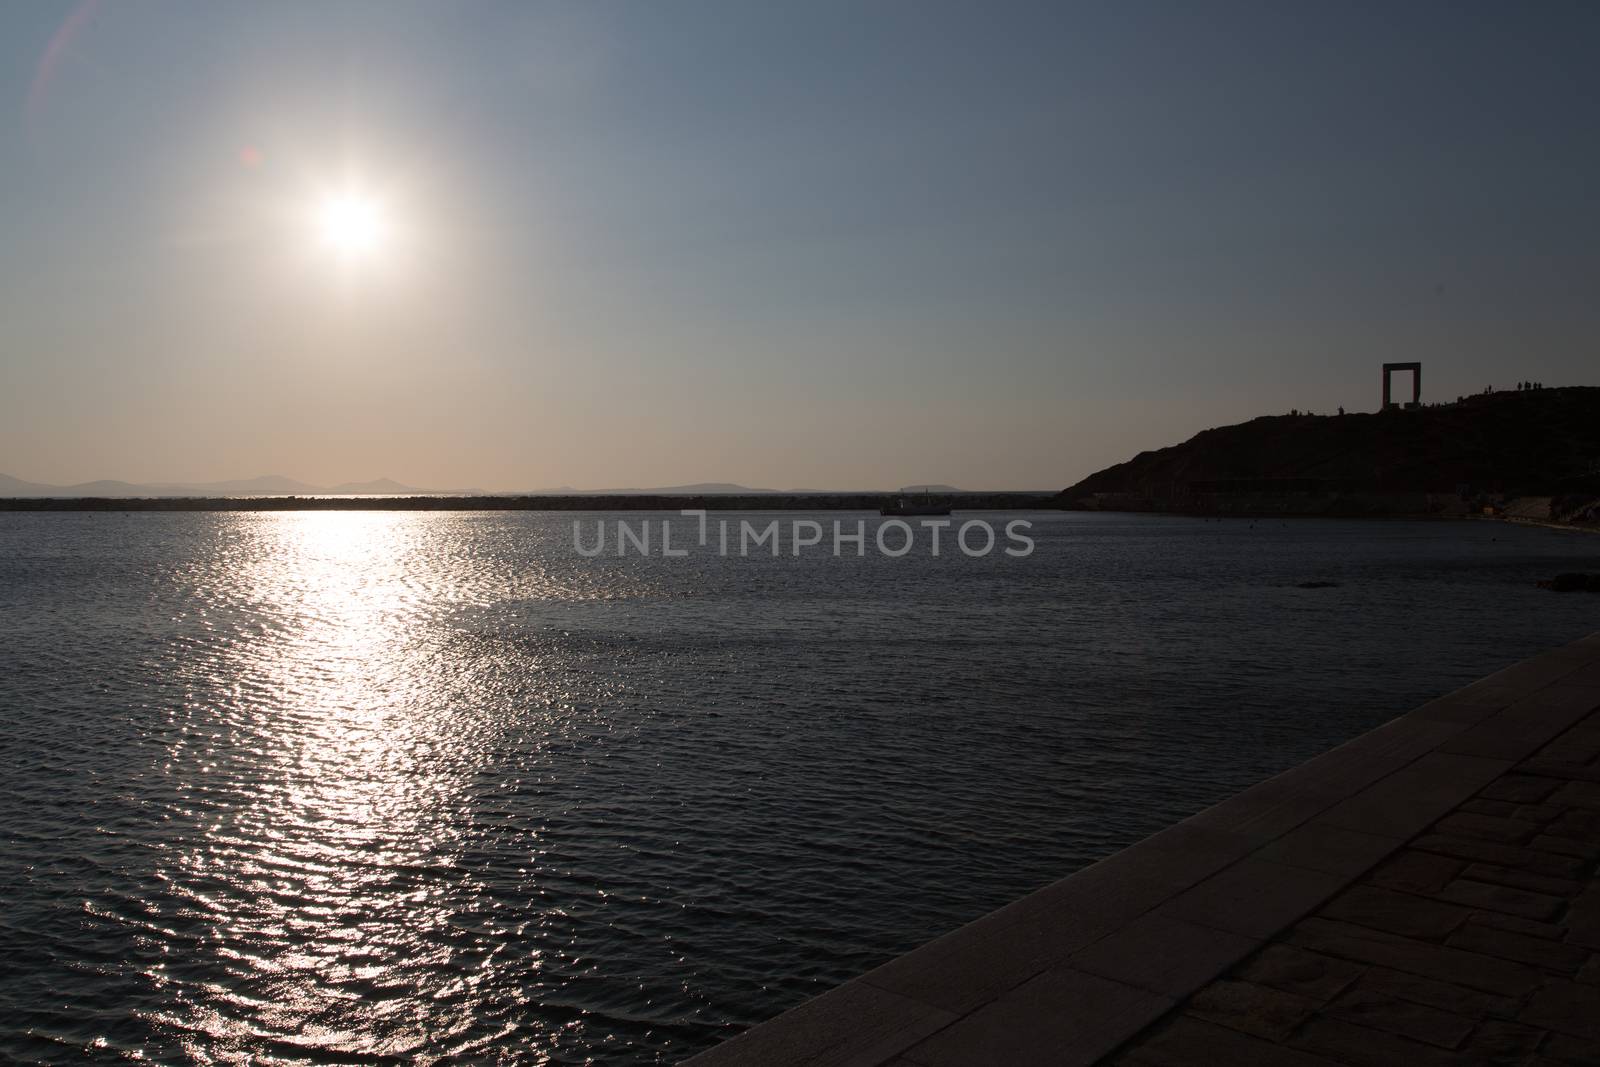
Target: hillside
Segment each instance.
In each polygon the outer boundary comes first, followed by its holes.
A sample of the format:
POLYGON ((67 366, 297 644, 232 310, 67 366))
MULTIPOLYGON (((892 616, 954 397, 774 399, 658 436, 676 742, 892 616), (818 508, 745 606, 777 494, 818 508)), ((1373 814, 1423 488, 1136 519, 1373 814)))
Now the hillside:
MULTIPOLYGON (((1094 474, 1059 494, 1062 507, 1202 511, 1398 511, 1410 508, 1418 494, 1448 495, 1460 499, 1577 493, 1592 495, 1600 476, 1600 387, 1570 387, 1469 397, 1459 403, 1409 410, 1327 416, 1301 415, 1269 416, 1205 431, 1181 444, 1144 453, 1094 474)), ((1432 501, 1426 510, 1440 510, 1439 501, 1432 501)))

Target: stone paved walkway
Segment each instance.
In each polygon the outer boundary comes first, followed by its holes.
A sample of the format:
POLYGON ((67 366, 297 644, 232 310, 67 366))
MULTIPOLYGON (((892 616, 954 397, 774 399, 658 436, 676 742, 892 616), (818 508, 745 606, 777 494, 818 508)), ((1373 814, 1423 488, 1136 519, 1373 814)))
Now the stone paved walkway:
POLYGON ((693 1059, 697 1067, 960 1067, 1051 1065, 1334 1064, 1595 1064, 1600 1067, 1600 918, 1600 633, 1511 666, 1413 711, 813 999, 693 1059))
POLYGON ((1600 748, 1600 718, 1597 711, 1488 785, 1397 853, 1222 978, 1197 991, 1172 1018, 1126 1047, 1114 1060, 1132 1067, 1219 1064, 1600 1064, 1600 748))

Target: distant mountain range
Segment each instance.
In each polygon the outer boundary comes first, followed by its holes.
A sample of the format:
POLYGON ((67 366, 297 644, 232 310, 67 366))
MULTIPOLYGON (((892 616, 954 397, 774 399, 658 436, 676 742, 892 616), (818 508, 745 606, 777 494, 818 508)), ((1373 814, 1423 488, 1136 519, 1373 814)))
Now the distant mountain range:
MULTIPOLYGON (((388 478, 320 487, 280 475, 266 475, 249 479, 196 483, 161 483, 139 484, 116 480, 102 480, 66 485, 35 483, 0 474, 0 497, 92 497, 101 498, 352 495, 394 495, 601 496, 646 495, 683 496, 780 494, 793 495, 836 493, 840 490, 752 488, 732 483, 699 483, 663 487, 587 490, 564 487, 506 493, 488 494, 476 489, 454 490, 422 489, 402 484, 388 478)), ((958 493, 963 491, 944 484, 903 487, 900 492, 958 493)))
POLYGON ((54 485, 31 482, 0 474, 0 497, 163 497, 325 495, 430 495, 441 491, 419 489, 385 478, 364 482, 351 482, 333 486, 317 486, 282 476, 268 475, 250 479, 199 483, 136 484, 118 480, 100 480, 70 485, 54 485))
MULTIPOLYGON (((782 489, 754 488, 732 483, 695 483, 693 484, 646 488, 621 488, 590 490, 563 487, 530 491, 527 495, 727 495, 749 495, 770 494, 793 495, 883 492, 885 490, 792 488, 782 489)), ((933 484, 905 487, 894 491, 903 492, 957 493, 963 491, 948 485, 933 484)))
POLYGON ((725 494, 756 494, 780 492, 797 492, 792 490, 777 490, 747 487, 732 483, 696 483, 692 484, 647 488, 619 488, 592 490, 579 489, 568 486, 553 488, 529 490, 526 495, 553 496, 603 495, 702 495, 725 494))

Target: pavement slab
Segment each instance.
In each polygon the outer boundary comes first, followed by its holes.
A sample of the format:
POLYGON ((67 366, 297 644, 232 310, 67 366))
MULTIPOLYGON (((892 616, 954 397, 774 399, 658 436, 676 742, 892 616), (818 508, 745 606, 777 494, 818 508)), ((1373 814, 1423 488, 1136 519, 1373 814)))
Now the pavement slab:
POLYGON ((1497 672, 1267 781, 791 1010, 695 1058, 697 1067, 974 1067, 1114 1063, 1142 1067, 1230 1064, 1317 1067, 1333 1064, 1598 1064, 1600 1055, 1600 633, 1497 672))

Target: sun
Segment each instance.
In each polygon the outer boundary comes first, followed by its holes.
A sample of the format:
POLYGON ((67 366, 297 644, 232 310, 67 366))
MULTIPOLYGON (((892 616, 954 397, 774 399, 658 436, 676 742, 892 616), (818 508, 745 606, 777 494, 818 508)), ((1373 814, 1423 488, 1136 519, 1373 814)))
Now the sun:
POLYGON ((358 193, 341 193, 325 197, 318 210, 318 228, 325 245, 343 257, 351 259, 369 258, 380 252, 387 243, 390 235, 390 224, 382 204, 371 196, 358 193))

